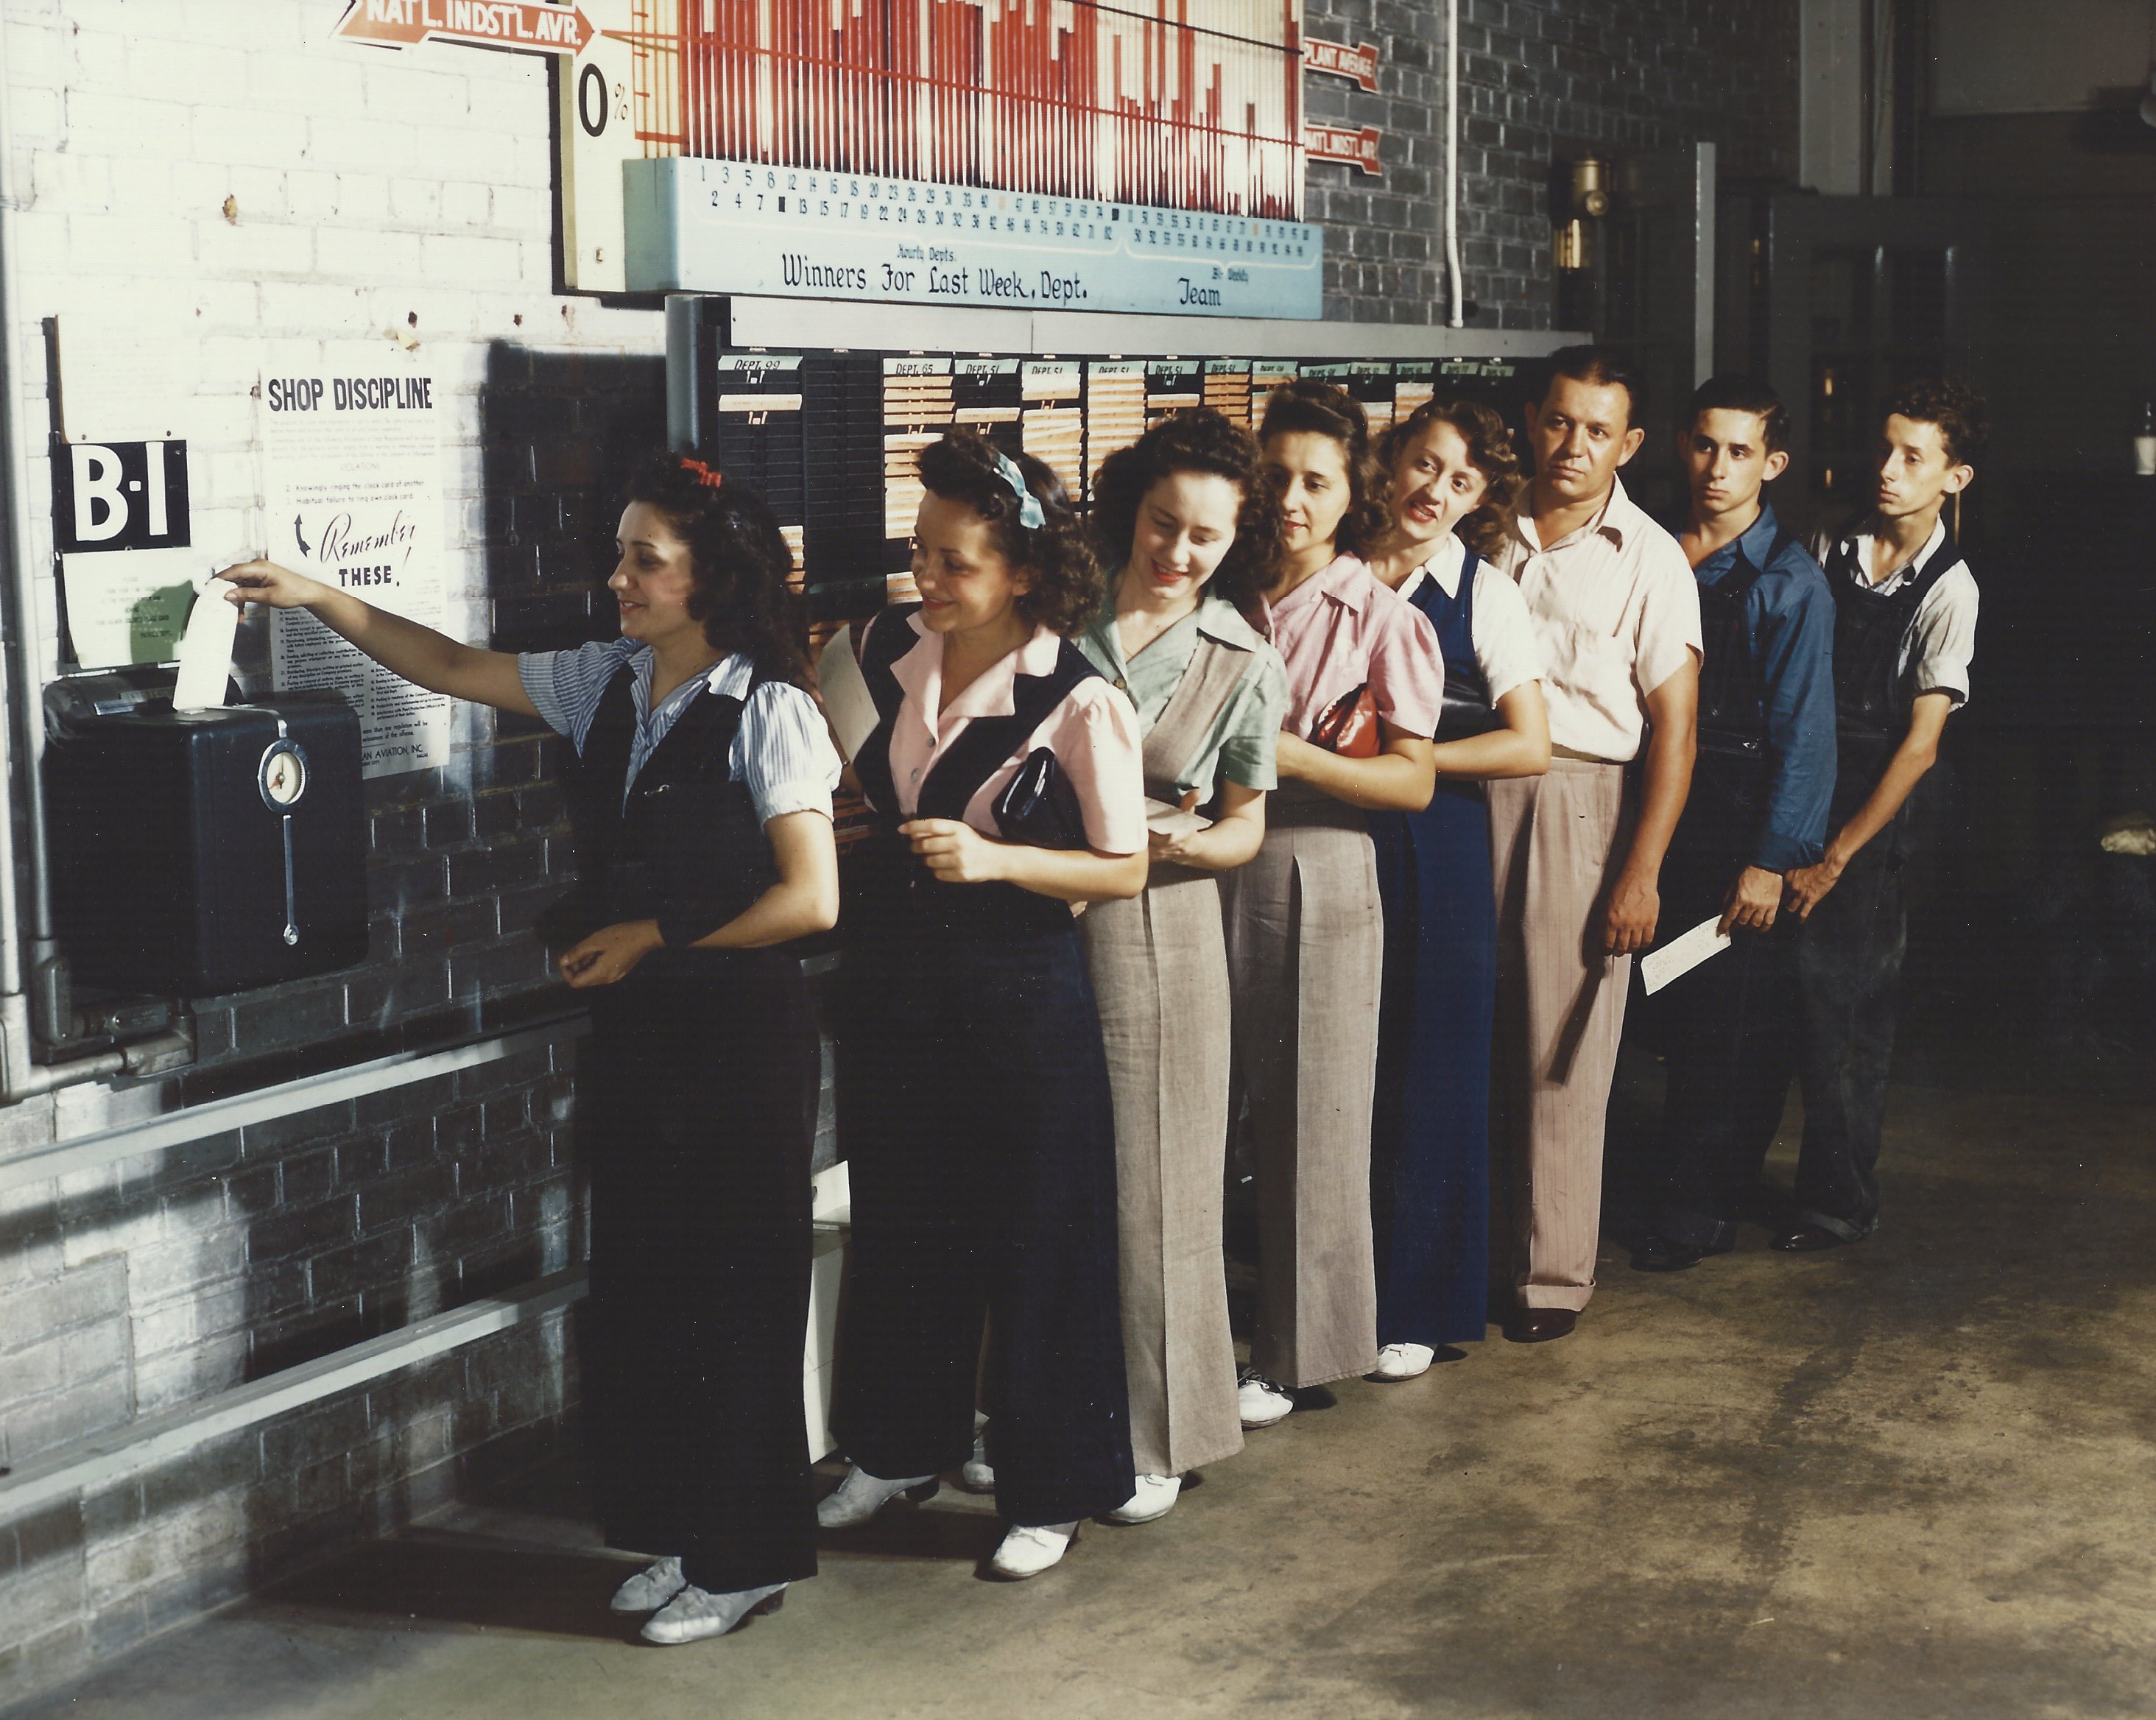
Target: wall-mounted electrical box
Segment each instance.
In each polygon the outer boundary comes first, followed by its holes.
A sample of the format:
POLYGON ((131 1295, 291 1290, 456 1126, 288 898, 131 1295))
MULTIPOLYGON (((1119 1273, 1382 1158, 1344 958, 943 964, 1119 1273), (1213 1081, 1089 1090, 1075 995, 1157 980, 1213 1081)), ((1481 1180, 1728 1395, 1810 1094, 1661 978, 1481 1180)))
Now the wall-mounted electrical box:
POLYGON ((46 750, 45 771, 57 927, 78 983, 139 993, 197 998, 268 985, 357 964, 367 952, 366 823, 361 793, 359 724, 352 708, 333 695, 282 694, 250 704, 183 712, 106 676, 75 683, 46 750))

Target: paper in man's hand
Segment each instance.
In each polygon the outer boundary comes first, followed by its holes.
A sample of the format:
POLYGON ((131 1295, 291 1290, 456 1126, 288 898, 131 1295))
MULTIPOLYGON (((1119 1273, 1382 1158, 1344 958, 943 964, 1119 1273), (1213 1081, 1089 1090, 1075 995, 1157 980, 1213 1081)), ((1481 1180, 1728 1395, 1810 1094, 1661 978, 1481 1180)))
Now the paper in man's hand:
POLYGON ((1719 932, 1720 916, 1704 921, 1642 959, 1640 968, 1645 992, 1654 993, 1728 947, 1732 940, 1727 934, 1719 932))

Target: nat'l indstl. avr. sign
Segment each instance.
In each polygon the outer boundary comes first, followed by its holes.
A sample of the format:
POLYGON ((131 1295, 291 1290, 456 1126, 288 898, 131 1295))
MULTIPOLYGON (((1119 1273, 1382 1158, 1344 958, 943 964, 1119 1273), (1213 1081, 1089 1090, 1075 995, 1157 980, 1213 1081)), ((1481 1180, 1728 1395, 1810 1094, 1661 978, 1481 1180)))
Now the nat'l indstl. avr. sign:
POLYGON ((627 287, 633 291, 705 291, 906 303, 1317 321, 1322 316, 1322 234, 1312 224, 718 160, 674 157, 624 162, 627 287))

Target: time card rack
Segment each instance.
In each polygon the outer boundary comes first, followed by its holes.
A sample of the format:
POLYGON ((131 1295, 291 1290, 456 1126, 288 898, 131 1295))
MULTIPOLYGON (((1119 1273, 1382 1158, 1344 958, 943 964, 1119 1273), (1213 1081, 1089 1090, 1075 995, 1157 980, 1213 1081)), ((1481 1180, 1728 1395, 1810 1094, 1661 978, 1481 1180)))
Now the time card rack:
MULTIPOLYGON (((1233 357, 1029 357, 950 352, 730 349, 716 352, 698 383, 704 457, 771 502, 794 552, 796 582, 810 604, 812 655, 841 624, 913 597, 910 537, 920 497, 919 451, 953 425, 968 426, 1006 452, 1033 454, 1053 470, 1075 505, 1087 507, 1101 462, 1170 413, 1205 405, 1255 430, 1273 390, 1301 376, 1336 382, 1362 404, 1376 436, 1434 396, 1480 400, 1519 428, 1522 403, 1542 389, 1545 364, 1527 357, 1355 361, 1233 357)), ((839 808, 842 842, 860 830, 859 803, 839 808)))
POLYGON ((1521 403, 1543 381, 1540 361, 1522 357, 1325 362, 1216 357, 1178 358, 1041 357, 964 353, 724 350, 714 355, 702 388, 703 455, 771 502, 795 551, 797 572, 819 629, 879 609, 894 593, 911 597, 910 536, 920 496, 918 453, 953 424, 972 429, 1007 452, 1032 454, 1048 465, 1082 510, 1102 461, 1169 413, 1204 405, 1255 429, 1273 390, 1301 375, 1335 382, 1363 405, 1374 437, 1435 395, 1476 399, 1497 408, 1517 429, 1521 403))

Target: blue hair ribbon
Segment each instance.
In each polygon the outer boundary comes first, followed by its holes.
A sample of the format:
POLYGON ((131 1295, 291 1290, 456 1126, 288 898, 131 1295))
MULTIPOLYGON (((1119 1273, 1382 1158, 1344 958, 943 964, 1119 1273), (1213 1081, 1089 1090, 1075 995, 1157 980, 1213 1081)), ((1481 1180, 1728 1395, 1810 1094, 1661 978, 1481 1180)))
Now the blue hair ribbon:
POLYGON ((1019 500, 1019 519, 1022 526, 1029 530, 1040 530, 1045 526, 1045 513, 1039 500, 1026 485, 1020 468, 1006 454, 998 451, 996 460, 998 472, 1019 500))

